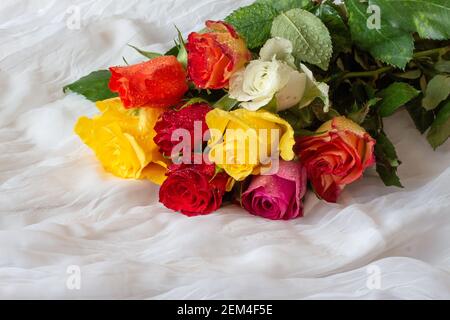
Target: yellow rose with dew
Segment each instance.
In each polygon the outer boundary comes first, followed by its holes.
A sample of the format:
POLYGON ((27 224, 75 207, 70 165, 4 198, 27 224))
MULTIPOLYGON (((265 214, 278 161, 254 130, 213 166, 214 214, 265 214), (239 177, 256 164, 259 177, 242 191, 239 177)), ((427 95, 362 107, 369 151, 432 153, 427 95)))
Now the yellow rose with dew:
POLYGON ((244 109, 239 109, 234 111, 228 112, 218 109, 214 109, 206 115, 206 122, 210 130, 211 137, 208 144, 211 149, 209 153, 209 160, 214 163, 237 181, 241 181, 253 174, 261 174, 262 170, 271 166, 274 159, 278 161, 280 157, 288 162, 294 158, 293 147, 295 143, 294 136, 294 131, 288 122, 276 115, 266 111, 251 111, 244 109))
POLYGON ((81 117, 75 127, 75 132, 95 153, 105 170, 120 178, 131 179, 147 179, 160 185, 166 180, 167 162, 159 152, 158 148, 153 139, 156 134, 153 128, 160 115, 165 111, 161 109, 144 108, 136 109, 125 109, 119 97, 97 102, 96 105, 101 113, 93 118, 81 117))

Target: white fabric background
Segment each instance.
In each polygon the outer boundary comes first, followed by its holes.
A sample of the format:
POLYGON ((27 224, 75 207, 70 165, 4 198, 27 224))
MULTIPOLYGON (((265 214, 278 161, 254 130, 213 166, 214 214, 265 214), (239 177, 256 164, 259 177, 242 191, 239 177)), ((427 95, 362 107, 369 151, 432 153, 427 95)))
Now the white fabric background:
POLYGON ((167 49, 176 34, 174 24, 186 33, 201 28, 204 19, 221 19, 236 8, 252 0, 152 0, 57 0, 2 0, 0 5, 0 298, 90 298, 210 298, 375 299, 450 298, 450 142, 435 153, 414 128, 406 113, 400 113, 387 121, 387 130, 394 141, 403 162, 400 173, 406 189, 385 188, 373 172, 345 191, 339 204, 333 205, 320 202, 311 194, 306 199, 307 218, 288 222, 273 222, 254 217, 235 207, 228 207, 213 215, 192 219, 170 212, 157 203, 157 188, 146 182, 118 180, 104 173, 90 151, 72 132, 77 116, 95 113, 94 106, 79 96, 62 94, 61 87, 94 70, 122 63, 122 56, 133 62, 140 59, 126 43, 157 50, 167 49), (82 21, 81 30, 70 30, 66 25, 66 10, 73 4, 80 5, 82 21), (69 290, 66 286, 69 265, 80 265, 82 274, 81 290, 69 290), (375 290, 367 288, 368 266, 374 265, 381 271, 381 289, 375 290))

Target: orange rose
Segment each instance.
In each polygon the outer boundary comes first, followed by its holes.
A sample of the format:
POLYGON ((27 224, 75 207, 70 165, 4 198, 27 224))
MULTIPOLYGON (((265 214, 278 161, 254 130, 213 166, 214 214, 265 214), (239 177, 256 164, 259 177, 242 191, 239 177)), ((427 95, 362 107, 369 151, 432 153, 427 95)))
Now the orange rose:
POLYGON ((316 136, 299 138, 297 142, 296 150, 299 155, 300 160, 307 170, 308 178, 311 182, 318 196, 329 202, 336 202, 341 192, 345 186, 352 183, 362 177, 364 170, 375 163, 374 148, 376 142, 365 130, 355 123, 343 117, 338 117, 324 124, 317 132, 322 133, 316 136))
POLYGON ((204 33, 191 33, 188 38, 187 48, 188 54, 188 72, 190 79, 194 82, 197 87, 204 89, 220 89, 228 87, 230 77, 237 71, 243 67, 251 58, 251 54, 247 48, 245 41, 237 34, 233 27, 224 22, 206 21, 207 31, 204 33))
POLYGON ((125 108, 147 107, 160 108, 165 108, 173 106, 179 103, 188 89, 186 72, 180 62, 173 56, 162 56, 139 64, 123 67, 114 67, 110 68, 112 76, 109 85, 110 90, 118 93, 125 108))

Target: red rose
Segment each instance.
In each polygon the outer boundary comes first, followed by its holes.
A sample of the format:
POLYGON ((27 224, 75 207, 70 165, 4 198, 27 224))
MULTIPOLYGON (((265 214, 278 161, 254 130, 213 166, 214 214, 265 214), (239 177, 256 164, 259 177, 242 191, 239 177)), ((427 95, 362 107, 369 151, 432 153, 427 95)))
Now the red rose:
POLYGON ((166 157, 170 157, 174 146, 179 143, 178 141, 172 142, 172 136, 173 132, 178 129, 184 129, 190 132, 191 139, 192 152, 197 144, 203 145, 203 137, 208 128, 205 119, 207 113, 213 109, 206 103, 197 103, 184 108, 179 111, 171 110, 164 112, 154 128, 157 134, 154 139, 154 142, 159 146, 160 150, 166 157), (201 122, 201 136, 194 134, 195 122, 201 122), (194 140, 199 139, 200 141, 194 140))
POLYGON ((374 148, 376 141, 362 128, 355 123, 343 117, 338 117, 324 124, 317 132, 326 132, 316 136, 302 138, 298 139, 296 148, 302 163, 307 169, 308 178, 311 182, 317 194, 323 199, 329 202, 337 202, 339 195, 346 185, 350 184, 362 177, 364 170, 375 163, 374 148))
POLYGON ((222 173, 216 174, 216 169, 215 165, 201 164, 203 165, 172 165, 169 170, 168 177, 161 187, 159 195, 160 197, 160 202, 168 208, 188 216, 206 215, 219 209, 222 203, 222 199, 226 189, 229 178, 228 174, 222 173))
POLYGON ((180 102, 185 93, 188 91, 187 76, 183 67, 174 56, 162 56, 143 63, 125 67, 114 67, 110 68, 112 75, 109 85, 110 90, 118 93, 123 103, 126 108, 143 107, 165 108, 175 105, 180 102))
POLYGON ((237 34, 233 27, 224 22, 206 21, 207 31, 203 33, 191 33, 188 38, 187 48, 188 54, 188 71, 190 79, 195 83, 197 87, 204 89, 220 89, 228 87, 230 77, 237 71, 243 67, 251 58, 251 54, 247 48, 245 41, 237 34))

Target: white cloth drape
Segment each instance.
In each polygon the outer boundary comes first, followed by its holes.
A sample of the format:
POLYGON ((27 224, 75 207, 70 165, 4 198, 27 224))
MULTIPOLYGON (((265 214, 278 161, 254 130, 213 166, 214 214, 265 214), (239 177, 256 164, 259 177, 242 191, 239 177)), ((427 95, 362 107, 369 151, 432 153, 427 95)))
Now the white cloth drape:
POLYGON ((306 200, 307 217, 290 222, 273 222, 254 217, 235 207, 227 207, 210 216, 189 219, 169 211, 157 203, 157 188, 146 182, 118 180, 103 172, 91 152, 72 132, 77 117, 96 113, 93 104, 76 95, 63 96, 61 87, 92 71, 123 63, 122 56, 132 63, 141 59, 126 43, 157 50, 167 49, 176 35, 174 24, 186 33, 199 29, 206 19, 219 19, 252 0, 152 0, 57 0, 3 0, 0 7, 0 298, 188 298, 197 299, 210 298, 375 299, 450 298, 450 142, 435 153, 416 129, 406 113, 402 112, 387 120, 386 128, 404 162, 399 172, 406 189, 385 188, 372 169, 365 179, 346 189, 339 204, 333 205, 318 201, 311 193, 306 200), (79 291, 68 285, 70 266, 78 266, 81 273, 79 291), (82 20, 77 30, 77 12, 82 20))

